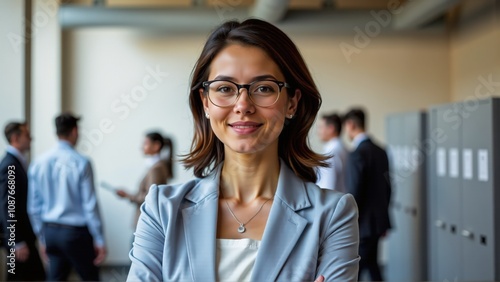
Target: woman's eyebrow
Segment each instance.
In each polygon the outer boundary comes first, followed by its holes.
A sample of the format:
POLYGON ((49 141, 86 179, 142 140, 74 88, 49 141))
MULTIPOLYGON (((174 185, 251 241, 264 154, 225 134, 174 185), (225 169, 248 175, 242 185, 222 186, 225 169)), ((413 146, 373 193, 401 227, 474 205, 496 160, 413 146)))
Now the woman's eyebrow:
POLYGON ((260 76, 255 77, 254 76, 253 81, 260 80, 264 80, 268 79, 277 80, 276 77, 275 77, 272 75, 262 75, 260 76))
POLYGON ((236 80, 232 77, 223 75, 219 75, 217 76, 212 80, 226 80, 232 81, 236 80))
MULTIPOLYGON (((269 74, 267 75, 262 75, 254 77, 252 79, 250 82, 261 80, 271 79, 274 80, 278 80, 273 75, 269 75, 269 74)), ((236 79, 234 77, 222 75, 218 75, 212 80, 224 80, 235 81, 236 79)))

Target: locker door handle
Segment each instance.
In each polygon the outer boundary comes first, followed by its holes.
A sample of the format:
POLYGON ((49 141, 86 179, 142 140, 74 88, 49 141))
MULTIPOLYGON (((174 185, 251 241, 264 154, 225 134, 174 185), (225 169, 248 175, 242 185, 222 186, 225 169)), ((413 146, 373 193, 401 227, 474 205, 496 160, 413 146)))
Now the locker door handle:
POLYGON ((445 228, 445 224, 444 222, 440 220, 436 220, 435 222, 435 226, 439 228, 443 228, 443 229, 445 228))
POLYGON ((472 239, 473 237, 473 233, 467 230, 462 230, 461 234, 463 235, 461 236, 472 239))

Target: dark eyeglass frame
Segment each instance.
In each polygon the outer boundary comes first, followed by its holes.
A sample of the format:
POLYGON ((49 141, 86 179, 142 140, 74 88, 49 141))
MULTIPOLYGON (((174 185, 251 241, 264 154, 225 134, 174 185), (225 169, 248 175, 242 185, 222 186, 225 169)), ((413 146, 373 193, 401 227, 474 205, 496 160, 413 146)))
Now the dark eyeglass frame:
POLYGON ((288 88, 292 88, 288 83, 276 80, 269 79, 259 80, 254 81, 248 84, 238 84, 229 80, 220 79, 207 81, 202 82, 202 85, 206 94, 207 94, 209 99, 212 104, 218 107, 224 108, 234 106, 238 100, 241 94, 240 89, 246 89, 250 99, 255 106, 264 107, 270 107, 274 105, 279 99, 283 87, 288 88), (210 98, 209 92, 209 88, 210 84, 220 81, 228 82, 234 84, 237 88, 237 94, 234 102, 229 105, 225 106, 221 106, 214 103, 210 98), (254 83, 265 82, 263 81, 275 82, 278 86, 278 95, 275 102, 270 105, 266 106, 261 106, 254 102, 252 98, 252 93, 250 93, 250 88, 254 83))

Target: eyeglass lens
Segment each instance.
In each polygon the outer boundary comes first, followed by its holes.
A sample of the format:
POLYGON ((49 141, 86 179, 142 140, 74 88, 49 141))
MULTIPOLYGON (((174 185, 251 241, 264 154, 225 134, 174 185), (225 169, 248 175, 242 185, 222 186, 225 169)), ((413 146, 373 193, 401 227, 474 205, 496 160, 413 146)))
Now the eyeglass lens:
MULTIPOLYGON (((271 106, 276 102, 279 96, 280 87, 275 81, 254 81, 248 88, 248 93, 252 102, 259 106, 271 106)), ((235 103, 239 95, 238 85, 230 81, 215 81, 209 84, 209 98, 215 105, 224 107, 225 106, 229 106, 235 103)))

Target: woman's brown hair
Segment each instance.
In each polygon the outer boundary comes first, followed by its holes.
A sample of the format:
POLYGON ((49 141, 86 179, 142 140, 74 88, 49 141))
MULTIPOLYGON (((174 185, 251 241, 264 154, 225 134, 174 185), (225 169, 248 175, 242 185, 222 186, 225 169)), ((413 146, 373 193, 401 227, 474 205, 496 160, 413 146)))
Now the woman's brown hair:
POLYGON ((295 95, 295 89, 301 90, 301 97, 294 118, 288 121, 279 137, 279 157, 293 170, 296 175, 305 180, 315 182, 317 177, 313 167, 326 166, 324 161, 327 157, 314 153, 310 148, 308 142, 308 133, 315 119, 321 104, 321 97, 306 65, 296 46, 286 34, 270 23, 255 19, 250 19, 242 22, 230 21, 222 24, 210 35, 194 68, 192 75, 189 101, 194 120, 195 130, 190 153, 182 160, 186 168, 193 168, 195 176, 203 178, 224 160, 224 145, 215 135, 210 126, 209 120, 205 118, 203 106, 199 93, 203 82, 208 80, 210 64, 216 55, 225 47, 230 44, 239 44, 258 47, 265 51, 277 64, 291 88, 287 89, 289 97, 295 95))

